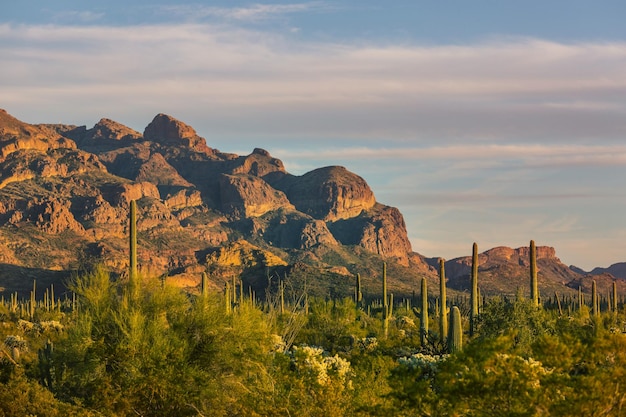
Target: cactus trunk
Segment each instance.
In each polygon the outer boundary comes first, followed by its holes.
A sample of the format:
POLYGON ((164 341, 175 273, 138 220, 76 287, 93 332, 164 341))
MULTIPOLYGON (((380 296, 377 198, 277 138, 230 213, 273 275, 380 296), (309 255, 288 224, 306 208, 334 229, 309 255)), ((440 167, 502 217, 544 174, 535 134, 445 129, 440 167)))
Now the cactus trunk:
POLYGON ((448 349, 450 353, 458 352, 462 350, 462 326, 460 310, 457 306, 453 306, 450 313, 450 324, 448 338, 448 349))
POLYGON ((230 286, 229 282, 226 282, 225 285, 224 295, 225 301, 225 310, 227 314, 230 314, 232 305, 231 302, 231 293, 230 286))
POLYGON ((208 295, 208 277, 206 273, 207 272, 203 272, 201 278, 201 298, 206 299, 208 295))
POLYGON ((385 338, 388 336, 388 325, 389 317, 388 318, 389 309, 387 295, 387 285, 386 266, 386 262, 383 262, 383 270, 382 283, 383 299, 382 314, 383 334, 385 338))
POLYGON ((591 308, 593 317, 594 316, 598 316, 599 314, 598 303, 598 299, 596 282, 594 279, 592 282, 592 301, 591 299, 592 304, 591 308))
POLYGON ((439 260, 440 293, 440 312, 439 316, 440 332, 440 340, 442 343, 445 342, 448 331, 447 303, 446 288, 445 265, 445 260, 441 258, 439 260))
POLYGON ((421 345, 423 346, 426 344, 428 332, 428 301, 427 286, 427 282, 426 278, 421 278, 421 300, 420 323, 420 333, 421 345))
POLYGON ((137 283, 137 240, 136 217, 136 201, 132 199, 130 203, 129 236, 129 250, 130 254, 129 277, 129 290, 130 294, 134 299, 137 283))
POLYGON ((361 279, 360 274, 357 273, 356 278, 355 300, 357 310, 362 308, 362 300, 363 296, 362 292, 361 279))
POLYGON ((536 252, 536 248, 534 240, 530 240, 530 297, 532 302, 534 306, 539 306, 539 299, 537 277, 536 252))
POLYGON ((472 260, 471 283, 471 297, 470 304, 471 302, 470 319, 470 332, 469 330, 470 337, 473 336, 476 329, 478 314, 479 314, 478 309, 478 248, 476 243, 474 243, 472 253, 472 260))
POLYGON ((555 292, 555 298, 559 313, 559 316, 562 316, 563 314, 563 312, 561 302, 556 291, 555 292))

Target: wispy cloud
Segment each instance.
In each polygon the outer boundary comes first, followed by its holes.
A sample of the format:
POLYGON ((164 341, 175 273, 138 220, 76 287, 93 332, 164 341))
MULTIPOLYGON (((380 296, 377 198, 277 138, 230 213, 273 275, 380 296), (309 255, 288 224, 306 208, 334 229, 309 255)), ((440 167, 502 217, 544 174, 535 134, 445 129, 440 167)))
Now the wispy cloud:
POLYGON ((530 167, 537 166, 595 166, 626 165, 626 145, 572 145, 550 144, 514 144, 510 145, 488 144, 464 145, 452 144, 445 146, 423 147, 396 147, 392 148, 378 147, 352 147, 298 150, 279 149, 277 152, 287 158, 302 159, 331 159, 339 157, 344 161, 357 160, 399 161, 403 160, 416 161, 469 161, 472 166, 484 166, 481 162, 486 162, 491 167, 502 165, 509 166, 516 161, 521 165, 530 167))
POLYGON ((76 10, 67 10, 69 11, 53 12, 52 15, 52 20, 58 24, 75 23, 81 24, 88 23, 92 23, 97 21, 101 19, 106 15, 102 12, 98 12, 83 10, 80 11, 76 10))
MULTIPOLYGON (((621 139, 626 133, 626 76, 626 42, 565 44, 535 39, 511 39, 460 46, 389 45, 307 42, 272 33, 203 24, 192 24, 122 27, 90 26, 24 26, 0 24, 1 75, 4 101, 30 104, 33 108, 51 101, 78 102, 92 100, 105 110, 127 103, 132 116, 138 98, 161 107, 174 102, 179 111, 204 122, 218 133, 229 130, 242 137, 264 131, 267 135, 338 138, 383 138, 389 140, 462 140, 472 138, 488 142, 501 139, 558 140, 574 141, 595 138, 621 139)), ((308 10, 319 3, 305 3, 293 5, 260 5, 231 14, 249 18, 308 10)))
POLYGON ((172 14, 186 19, 196 20, 206 18, 215 18, 228 21, 255 22, 270 20, 293 14, 307 12, 328 10, 330 7, 327 3, 318 1, 310 2, 288 4, 255 4, 245 7, 234 7, 230 8, 199 5, 171 5, 158 7, 162 13, 172 14))

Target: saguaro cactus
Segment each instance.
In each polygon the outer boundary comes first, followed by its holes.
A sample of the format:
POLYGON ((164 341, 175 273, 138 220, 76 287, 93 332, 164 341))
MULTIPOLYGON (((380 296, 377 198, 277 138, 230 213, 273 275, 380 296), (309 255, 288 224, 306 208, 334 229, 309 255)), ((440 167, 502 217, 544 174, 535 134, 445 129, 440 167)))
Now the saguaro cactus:
POLYGON ((445 264, 445 260, 441 257, 439 260, 440 294, 440 311, 439 318, 440 330, 440 340, 442 343, 444 342, 448 332, 447 302, 446 289, 445 264))
POLYGON ((207 272, 203 272, 201 278, 201 298, 206 299, 208 295, 208 277, 206 273, 207 272))
POLYGON ((131 199, 130 206, 129 231, 129 250, 130 254, 129 271, 129 288, 131 296, 135 295, 137 283, 137 240, 136 217, 136 201, 131 199))
POLYGON ((383 334, 385 338, 388 336, 389 309, 387 294, 387 285, 386 266, 386 262, 383 262, 382 282, 383 300, 383 304, 382 308, 383 308, 382 314, 383 334))
POLYGON ((581 286, 579 286, 578 289, 578 308, 579 312, 581 310, 584 303, 584 297, 583 295, 581 286))
POLYGON ((225 310, 227 314, 231 313, 232 302, 231 295, 231 291, 229 281, 225 282, 224 296, 225 300, 225 310))
POLYGON ((428 319, 429 321, 428 312, 428 303, 427 284, 427 280, 423 277, 421 280, 421 300, 420 323, 420 337, 422 346, 425 345, 428 333, 428 319))
POLYGON ((534 306, 539 306, 539 299, 537 277, 536 252, 536 248, 534 240, 530 240, 530 297, 532 302, 534 306))
POLYGON ((555 301, 557 305, 559 313, 559 316, 561 316, 563 315, 563 311, 562 307, 561 302, 558 296, 558 294, 555 290, 555 301))
POLYGON ((54 347, 52 343, 49 338, 43 348, 39 349, 38 354, 40 374, 41 374, 41 384, 49 389, 52 389, 53 380, 52 376, 53 362, 53 355, 54 347))
POLYGON ((612 311, 615 313, 617 313, 618 309, 617 294, 617 288, 615 280, 612 284, 612 308, 613 306, 612 311))
POLYGON ((30 299, 29 310, 30 319, 32 320, 34 319, 36 303, 36 293, 35 295, 36 289, 36 282, 37 281, 33 280, 33 289, 30 295, 30 299))
POLYGON ((598 316, 599 314, 599 308, 597 290, 596 282, 594 279, 592 282, 592 297, 591 295, 592 301, 591 299, 592 304, 591 309, 593 317, 594 316, 598 316))
POLYGON ((450 313, 450 325, 448 337, 448 349, 450 353, 454 353, 462 350, 462 326, 460 310, 457 306, 453 306, 450 313))
POLYGON ((471 290, 470 301, 471 305, 470 316, 470 336, 473 336, 476 329, 477 320, 479 312, 478 303, 479 305, 478 286, 478 248, 476 243, 473 244, 472 259, 471 282, 471 290))
POLYGON ((363 297, 361 283, 361 279, 360 274, 357 273, 356 278, 355 299, 356 308, 361 310, 362 306, 362 299, 363 297))

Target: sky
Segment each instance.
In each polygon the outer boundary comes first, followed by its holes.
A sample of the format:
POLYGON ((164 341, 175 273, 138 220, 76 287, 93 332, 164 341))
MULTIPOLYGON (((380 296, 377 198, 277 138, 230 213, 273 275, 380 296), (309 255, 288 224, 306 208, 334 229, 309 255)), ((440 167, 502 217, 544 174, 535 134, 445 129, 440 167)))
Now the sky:
POLYGON ((210 147, 246 156, 259 146, 283 161, 288 172, 299 176, 321 166, 342 165, 366 179, 379 202, 399 208, 403 214, 414 251, 426 256, 450 259, 469 255, 474 241, 481 251, 497 246, 526 247, 532 238, 539 245, 553 246, 562 262, 588 270, 626 261, 626 4, 621 0, 596 1, 556 0, 350 1, 138 1, 2 0, 0 7, 0 108, 28 123, 62 123, 91 126, 106 116, 141 132, 157 113, 166 113, 194 127, 210 147))

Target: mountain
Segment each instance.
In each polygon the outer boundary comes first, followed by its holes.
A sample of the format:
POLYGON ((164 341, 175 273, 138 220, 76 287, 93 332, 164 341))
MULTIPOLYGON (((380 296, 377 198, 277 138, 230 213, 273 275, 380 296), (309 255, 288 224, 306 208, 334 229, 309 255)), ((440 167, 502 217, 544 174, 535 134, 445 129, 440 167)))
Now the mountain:
POLYGON ((24 279, 5 287, 25 291, 37 276, 81 269, 100 262, 122 275, 128 266, 127 239, 129 204, 132 199, 138 201, 139 263, 143 271, 165 276, 183 286, 194 286, 202 271, 211 271, 219 288, 231 275, 243 273, 251 277, 272 274, 291 274, 293 270, 324 271, 329 279, 350 282, 364 259, 370 257, 372 265, 380 263, 381 257, 404 267, 428 268, 412 251, 403 217, 399 210, 376 201, 374 194, 364 179, 342 167, 336 166, 320 168, 300 176, 289 174, 280 160, 259 148, 244 156, 221 152, 208 146, 192 127, 168 115, 158 114, 141 133, 105 117, 92 127, 54 124, 32 125, 19 120, 0 110, 0 264, 0 280, 14 282, 6 278, 8 266, 19 267, 24 279))
MULTIPOLYGON (((166 114, 157 114, 141 133, 105 117, 91 128, 73 125, 24 123, 0 109, 0 294, 16 291, 27 294, 36 279, 38 288, 60 283, 71 274, 101 263, 122 279, 128 268, 128 221, 130 200, 138 201, 139 265, 143 273, 158 275, 182 287, 196 288, 202 272, 209 272, 213 287, 220 288, 234 277, 242 277, 243 283, 262 296, 268 286, 275 286, 278 279, 285 280, 294 297, 305 288, 311 294, 350 296, 353 292, 355 274, 361 274, 365 297, 379 297, 382 260, 388 263, 389 289, 401 299, 419 290, 419 279, 426 276, 433 295, 438 293, 438 258, 426 258, 412 250, 401 211, 377 201, 365 179, 341 166, 322 167, 299 176, 286 172, 283 162, 259 147, 247 155, 225 153, 211 147, 192 127, 166 114)), ((590 274, 562 264, 552 247, 538 246, 539 288, 543 296, 589 291, 594 278, 604 294, 616 280, 621 291, 626 289, 626 276, 620 264, 590 274)), ((479 284, 483 294, 515 294, 517 289, 528 292, 529 248, 496 247, 479 254, 479 284)), ((445 265, 451 295, 469 292, 470 256, 448 260, 445 265)))
MULTIPOLYGON (((519 289, 524 294, 528 294, 530 277, 529 266, 529 247, 523 247, 514 249, 506 247, 496 247, 479 254, 478 258, 479 286, 483 294, 514 294, 519 289)), ((562 263, 556 255, 555 248, 547 246, 537 246, 538 286, 543 297, 552 297, 556 292, 560 295, 573 295, 580 286, 584 293, 590 293, 592 281, 596 279, 598 290, 607 295, 612 287, 612 282, 616 282, 620 293, 626 293, 626 280, 617 278, 605 272, 602 276, 589 274, 574 267, 569 267, 562 263)), ((462 292, 469 292, 472 259, 470 255, 450 260, 445 262, 445 268, 449 287, 462 292)), ((433 267, 437 267, 437 259, 430 259, 426 261, 433 267)))
POLYGON ((621 263, 616 263, 612 265, 607 268, 602 268, 598 267, 593 269, 590 273, 592 275, 601 275, 607 273, 617 278, 626 279, 626 262, 619 262, 621 263))

